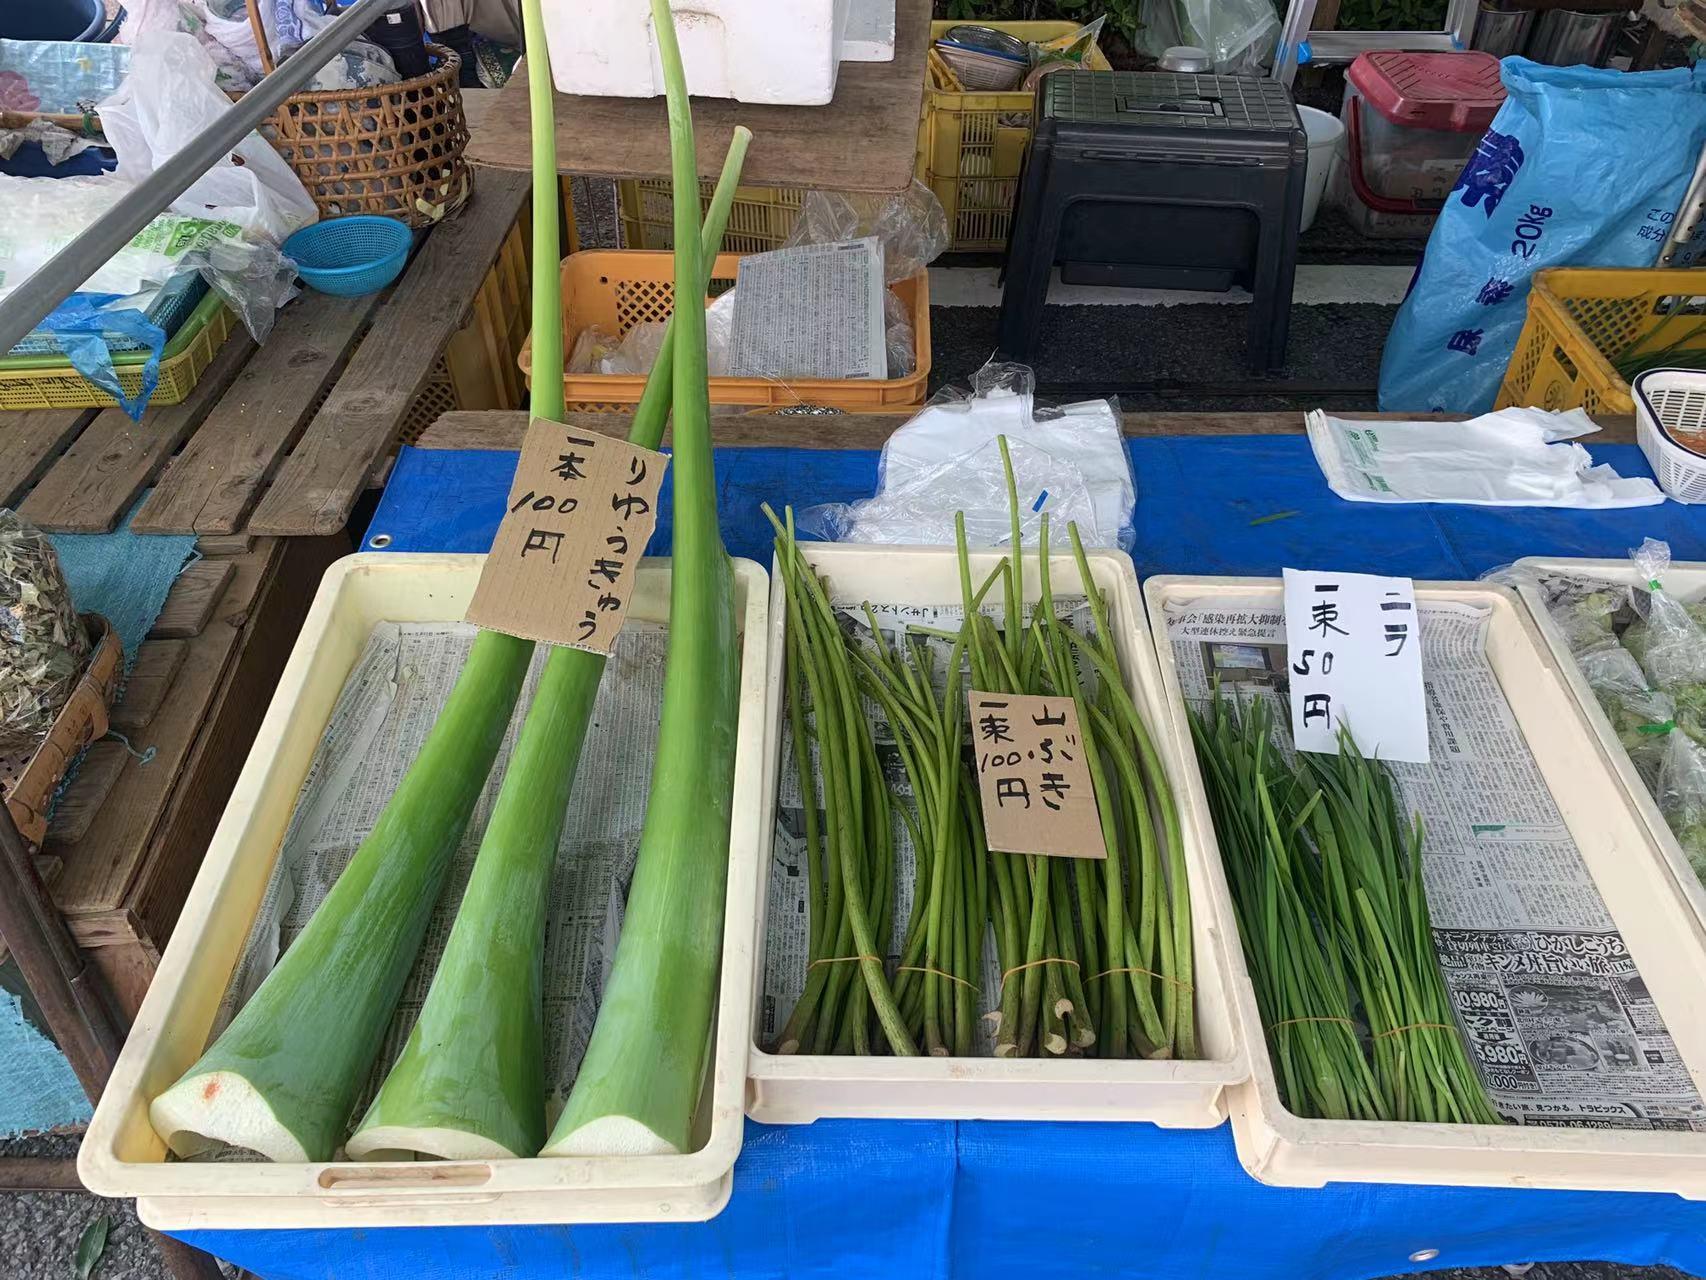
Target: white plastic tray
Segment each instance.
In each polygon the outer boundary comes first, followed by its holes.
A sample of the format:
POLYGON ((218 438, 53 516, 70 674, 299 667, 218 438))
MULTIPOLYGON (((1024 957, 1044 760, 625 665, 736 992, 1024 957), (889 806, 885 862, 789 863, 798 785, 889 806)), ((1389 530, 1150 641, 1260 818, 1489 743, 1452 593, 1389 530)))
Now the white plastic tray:
MULTIPOLYGON (((752 561, 735 561, 742 648, 741 703, 717 1037, 699 1127, 705 1146, 682 1156, 390 1163, 171 1163, 148 1118, 148 1103, 197 1059, 251 925, 312 757, 344 684, 376 623, 461 620, 479 576, 483 555, 383 554, 350 555, 327 571, 159 968, 79 1151, 79 1174, 86 1187, 105 1196, 136 1197, 142 1221, 158 1229, 431 1226, 708 1219, 726 1204, 743 1132, 741 1104, 749 1029, 753 928, 760 869, 769 857, 769 826, 761 819, 769 604, 766 573, 752 561)), ((667 621, 669 560, 647 559, 639 566, 632 617, 667 621)))
MULTIPOLYGON (((1248 1058, 1229 1000, 1226 941, 1207 906, 1205 846, 1198 811, 1181 796, 1183 835, 1193 905, 1196 1005, 1203 1058, 1189 1061, 1073 1060, 775 1055, 754 1041, 749 1068, 747 1113, 758 1121, 801 1124, 827 1117, 872 1117, 936 1119, 1143 1120, 1170 1127, 1213 1127, 1226 1119, 1225 1091, 1248 1076, 1248 1058)), ((801 544, 807 560, 827 582, 835 603, 960 604, 957 553, 945 548, 801 544)), ((1090 552, 1091 573, 1108 600, 1110 620, 1127 683, 1151 727, 1176 789, 1192 783, 1165 732, 1158 676, 1132 562, 1121 552, 1090 552)), ((769 833, 776 803, 784 685, 784 597, 781 579, 773 575, 767 721, 776 732, 770 745, 764 827, 769 833)), ((764 995, 764 895, 768 877, 762 877, 752 996, 754 1010, 764 995)), ((1053 583, 1059 596, 1078 595, 1079 571, 1069 555, 1050 559, 1053 583)), ((974 576, 982 580, 1004 553, 978 550, 971 555, 974 576)), ((1035 600, 1040 586, 1034 553, 1025 560, 1027 598, 1035 600)))
MULTIPOLYGON (((1165 606, 1170 600, 1257 599, 1282 607, 1282 586, 1277 579, 1155 577, 1145 583, 1145 596, 1155 625, 1175 751, 1189 755, 1189 784, 1182 793, 1207 835, 1211 866, 1203 907, 1216 913, 1228 936, 1235 1004, 1252 1063, 1251 1079, 1230 1093, 1235 1148, 1244 1167, 1263 1183, 1315 1187, 1339 1181, 1674 1192, 1690 1198, 1706 1198, 1706 1133, 1317 1120, 1294 1116, 1282 1103, 1236 928, 1235 916, 1192 749, 1172 648, 1165 638, 1165 606)), ((1699 1088, 1706 1090, 1706 955, 1692 911, 1603 754, 1536 627, 1512 591, 1477 583, 1416 583, 1417 600, 1464 602, 1493 609, 1486 655, 1569 829, 1699 1088)))
MULTIPOLYGON (((1694 872, 1652 795, 1645 785, 1570 650, 1567 638, 1551 617, 1539 590, 1532 584, 1520 585, 1519 592, 1535 621, 1571 691, 1596 736, 1607 759, 1666 860, 1679 887, 1694 909, 1700 929, 1706 934, 1706 888, 1694 872)), ((1559 573, 1602 580, 1616 585, 1645 587, 1645 580, 1629 559, 1577 559, 1530 557, 1517 561, 1514 568, 1541 573, 1559 573)), ((1691 603, 1706 597, 1706 563, 1674 563, 1665 574, 1665 587, 1680 600, 1691 603)))

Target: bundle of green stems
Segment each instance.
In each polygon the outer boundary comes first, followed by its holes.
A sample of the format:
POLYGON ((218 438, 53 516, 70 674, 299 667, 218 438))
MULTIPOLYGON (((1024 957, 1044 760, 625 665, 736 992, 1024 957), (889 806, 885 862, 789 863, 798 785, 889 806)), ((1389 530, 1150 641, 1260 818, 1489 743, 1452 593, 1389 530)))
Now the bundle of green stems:
POLYGON ((957 522, 963 621, 956 632, 914 625, 887 639, 870 604, 862 606, 870 640, 850 636, 793 539, 792 521, 776 519, 778 564, 787 598, 789 726, 804 812, 810 922, 805 990, 777 1041, 777 1052, 973 1055, 980 1052, 979 1015, 991 1025, 995 1056, 1196 1057, 1197 1049, 1192 980, 1191 917, 1177 807, 1154 741, 1123 683, 1104 604, 1075 528, 1070 529, 1073 555, 1094 627, 1087 633, 1060 615, 1052 590, 1046 517, 1038 550, 1041 594, 1027 614, 1017 500, 1008 462, 1013 554, 975 584, 962 519, 957 522), (968 744, 967 693, 971 690, 1069 697, 1077 708, 1108 856, 1104 861, 989 851, 968 744), (895 915, 897 821, 914 851, 910 906, 892 969, 883 962, 895 915), (884 778, 875 744, 874 717, 887 723, 911 797, 896 795, 884 778), (993 991, 985 982, 985 949, 991 924, 999 979, 993 991), (1002 619, 1023 620, 1003 627, 986 609, 999 588, 1002 619))
POLYGON ((1341 732, 1339 755, 1300 753, 1290 761, 1276 745, 1273 703, 1261 695, 1237 702, 1217 689, 1206 711, 1191 713, 1192 729, 1248 965, 1273 1058, 1282 1099, 1294 1113, 1312 1118, 1499 1123, 1460 1035, 1435 951, 1421 869, 1422 823, 1404 812, 1387 766, 1360 753, 1348 732, 1341 732))

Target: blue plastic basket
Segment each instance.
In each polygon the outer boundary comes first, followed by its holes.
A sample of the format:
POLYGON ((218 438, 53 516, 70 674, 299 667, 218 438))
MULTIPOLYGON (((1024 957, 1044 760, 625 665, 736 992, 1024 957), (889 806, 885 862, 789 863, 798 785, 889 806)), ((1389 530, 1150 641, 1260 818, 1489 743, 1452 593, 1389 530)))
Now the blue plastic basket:
MULTIPOLYGON (((168 343, 188 319, 207 292, 209 287, 196 270, 177 273, 161 290, 145 314, 148 320, 164 330, 168 343)), ((63 346, 53 332, 37 329, 11 349, 8 356, 64 356, 63 346)), ((111 353, 115 354, 144 351, 144 345, 129 335, 114 332, 102 334, 111 353)))
POLYGON ((296 263, 303 282, 320 292, 340 296, 359 296, 373 293, 389 284, 402 270, 411 247, 413 232, 404 222, 383 216, 361 215, 326 220, 297 231, 285 241, 282 252, 296 263))

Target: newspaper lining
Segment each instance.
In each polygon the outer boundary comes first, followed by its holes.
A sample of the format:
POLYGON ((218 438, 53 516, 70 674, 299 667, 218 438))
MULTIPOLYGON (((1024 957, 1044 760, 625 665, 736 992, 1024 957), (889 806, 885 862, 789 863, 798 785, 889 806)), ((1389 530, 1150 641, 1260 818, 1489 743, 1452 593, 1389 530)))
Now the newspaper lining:
MULTIPOLYGON (((781 727, 779 790, 765 912, 764 989, 753 1032, 758 1046, 773 1046, 804 990, 809 959, 809 894, 803 803, 795 760, 791 717, 785 707, 781 727)), ((878 761, 896 797, 892 823, 895 865, 894 916, 884 955, 891 974, 899 963, 912 907, 917 854, 899 807, 912 805, 914 795, 889 723, 878 704, 866 697, 863 709, 872 727, 878 761)), ((871 604, 872 613, 890 645, 907 626, 957 633, 965 614, 962 606, 871 604)), ((1001 971, 992 931, 985 931, 978 997, 979 1015, 993 1011, 999 1004, 1001 971)), ((1093 633, 1089 606, 1082 597, 1056 596, 1056 613, 1086 635, 1093 633)), ((835 605, 842 627, 869 644, 870 628, 861 606, 835 605)), ((938 694, 942 694, 951 643, 938 637, 929 637, 938 694)), ((994 1056, 994 1025, 980 1016, 974 1030, 974 1056, 994 1056)), ((1087 691, 1096 689, 1094 671, 1079 670, 1087 691)), ((1000 606, 985 606, 983 612, 999 624, 1003 615, 1000 606)), ((820 778, 815 735, 811 741, 813 775, 820 778)))
MULTIPOLYGON (((340 696, 315 755, 243 953, 221 1004, 209 1042, 228 1024, 312 916, 371 828, 434 723, 462 667, 478 629, 463 623, 381 623, 376 626, 340 696)), ((549 891, 543 969, 543 1011, 548 1124, 561 1109, 590 1039, 637 852, 655 749, 667 633, 663 625, 630 619, 620 634, 601 682, 549 891)), ((415 965, 349 1123, 358 1122, 406 1041, 423 1004, 463 894, 516 737, 548 652, 540 645, 489 779, 449 870, 415 965)))
POLYGON ((742 260, 735 297, 730 350, 730 371, 733 375, 779 379, 885 380, 887 376, 884 259, 880 239, 869 237, 858 240, 797 246, 748 256, 742 260))
MULTIPOLYGON (((1578 851, 1484 654, 1491 610, 1465 603, 1422 603, 1421 638, 1433 764, 1391 764, 1402 801, 1424 821, 1423 873, 1442 970, 1471 1052, 1496 1110, 1516 1124, 1706 1131, 1706 1107, 1578 851)), ((1286 698, 1284 615, 1270 599, 1216 600, 1168 604, 1165 618, 1184 698, 1195 706, 1206 705, 1216 676, 1228 693, 1286 698)))

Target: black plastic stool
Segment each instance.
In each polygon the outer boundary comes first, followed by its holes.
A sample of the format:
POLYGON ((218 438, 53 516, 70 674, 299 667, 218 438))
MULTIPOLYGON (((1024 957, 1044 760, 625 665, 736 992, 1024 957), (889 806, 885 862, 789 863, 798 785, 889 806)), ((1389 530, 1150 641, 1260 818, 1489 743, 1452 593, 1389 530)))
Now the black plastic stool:
POLYGON ((1241 285, 1251 293, 1246 354, 1251 369, 1263 373, 1285 362, 1307 156, 1306 135, 1287 89, 1272 80, 1169 73, 1060 71, 1041 79, 1036 134, 1021 180, 1006 266, 1000 333, 1001 353, 1022 360, 1035 342, 1053 270, 1058 263, 1066 283, 1220 291, 1241 285))

